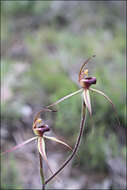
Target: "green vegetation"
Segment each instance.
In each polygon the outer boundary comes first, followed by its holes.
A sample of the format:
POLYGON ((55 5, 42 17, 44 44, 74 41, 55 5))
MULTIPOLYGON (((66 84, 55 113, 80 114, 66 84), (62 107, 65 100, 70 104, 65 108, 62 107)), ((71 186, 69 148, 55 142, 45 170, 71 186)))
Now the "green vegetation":
MULTIPOLYGON (((101 4, 102 8, 98 10, 98 5, 92 4, 87 5, 90 11, 83 12, 83 7, 77 6, 72 10, 70 6, 71 17, 64 16, 63 8, 58 11, 52 8, 52 1, 43 2, 27 1, 19 2, 21 1, 11 2, 2 2, 2 27, 2 44, 7 44, 7 55, 3 54, 2 59, 2 84, 6 77, 8 77, 11 69, 16 65, 20 63, 26 65, 26 69, 21 74, 15 78, 16 82, 9 86, 13 93, 13 97, 5 102, 2 102, 2 116, 6 113, 6 118, 11 116, 20 117, 20 112, 18 115, 16 109, 13 113, 13 103, 16 98, 18 109, 28 103, 33 106, 42 106, 47 105, 72 92, 80 88, 70 78, 78 79, 78 72, 83 60, 87 59, 91 55, 96 54, 96 58, 91 61, 88 66, 91 75, 96 76, 97 80, 96 89, 100 89, 108 95, 116 106, 123 131, 125 130, 126 123, 125 116, 126 107, 125 102, 126 97, 125 92, 126 79, 125 74, 125 30, 122 16, 120 14, 120 7, 113 6, 109 12, 109 7, 101 4), (27 55, 20 60, 10 55, 14 44, 15 38, 22 42, 27 51, 27 55), (31 26, 26 16, 33 17, 41 16, 43 22, 38 23, 36 28, 36 22, 31 26), (26 17, 25 23, 19 20, 24 17, 26 17), (43 17, 49 11, 51 16, 43 17), (15 29, 21 24, 21 31, 15 29), (60 16, 63 20, 63 25, 60 23, 60 16), (5 25, 4 20, 8 23, 5 30, 5 25), (16 19, 21 23, 18 26, 16 19)), ((113 152, 113 155, 122 154, 125 159, 125 144, 119 140, 119 132, 116 125, 115 115, 109 103, 102 97, 97 94, 91 93, 92 101, 94 126, 91 126, 91 119, 88 114, 87 124, 82 141, 79 152, 80 160, 80 165, 83 170, 87 169, 89 171, 95 170, 102 171, 106 171, 106 151, 105 147, 110 147, 113 152), (122 147, 119 154, 117 144, 122 147), (85 133, 88 129, 88 135, 85 133)), ((80 122, 81 96, 78 94, 57 106, 58 110, 53 119, 53 129, 59 134, 64 136, 72 146, 74 146, 80 122)), ((15 177, 15 170, 11 171, 15 177)), ((5 187, 3 183, 3 189, 5 187)))
POLYGON ((16 164, 16 160, 13 158, 15 157, 9 156, 9 162, 8 164, 7 160, 3 159, 0 161, 2 162, 1 169, 1 189, 20 189, 22 188, 21 183, 18 172, 18 168, 16 164))

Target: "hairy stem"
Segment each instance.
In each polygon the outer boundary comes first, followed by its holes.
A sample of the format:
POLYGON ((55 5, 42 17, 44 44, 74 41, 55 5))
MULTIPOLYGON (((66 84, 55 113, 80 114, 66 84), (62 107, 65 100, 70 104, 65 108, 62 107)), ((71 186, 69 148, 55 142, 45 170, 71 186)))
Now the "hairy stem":
POLYGON ((42 157, 40 153, 39 153, 40 167, 40 173, 42 185, 42 190, 45 190, 45 184, 44 177, 43 170, 42 157))
POLYGON ((75 155, 80 144, 81 139, 83 132, 84 124, 86 120, 86 108, 84 103, 83 101, 82 110, 81 120, 80 127, 80 131, 78 136, 77 139, 75 146, 72 152, 72 153, 68 158, 57 171, 57 172, 54 173, 50 178, 45 181, 45 185, 46 184, 51 180, 59 173, 60 173, 63 168, 70 162, 75 155))

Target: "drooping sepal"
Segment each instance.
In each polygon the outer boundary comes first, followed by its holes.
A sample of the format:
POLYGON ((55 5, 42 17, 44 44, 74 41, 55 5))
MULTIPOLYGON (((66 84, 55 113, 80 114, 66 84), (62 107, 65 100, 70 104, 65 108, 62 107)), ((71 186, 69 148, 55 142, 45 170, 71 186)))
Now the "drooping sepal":
POLYGON ((50 140, 57 142, 66 146, 67 147, 71 150, 73 150, 68 144, 54 137, 50 137, 45 135, 43 137, 50 140))
POLYGON ((38 147, 39 153, 40 153, 42 157, 45 161, 46 162, 49 169, 52 174, 53 174, 53 172, 50 166, 46 155, 45 146, 44 138, 42 137, 38 137, 38 147))
POLYGON ((83 96, 85 104, 90 114, 91 115, 92 115, 92 111, 90 98, 89 91, 88 89, 84 89, 83 96))
POLYGON ((103 92, 99 90, 92 88, 90 88, 90 90, 100 94, 106 98, 112 106, 113 109, 115 113, 116 117, 119 127, 120 127, 120 122, 118 116, 117 110, 116 110, 115 106, 110 98, 103 92))
POLYGON ((36 137, 32 137, 34 138, 31 138, 26 141, 25 141, 22 143, 11 148, 1 153, 1 155, 6 154, 4 153, 8 153, 20 148, 26 144, 27 144, 36 139, 38 138, 36 137))

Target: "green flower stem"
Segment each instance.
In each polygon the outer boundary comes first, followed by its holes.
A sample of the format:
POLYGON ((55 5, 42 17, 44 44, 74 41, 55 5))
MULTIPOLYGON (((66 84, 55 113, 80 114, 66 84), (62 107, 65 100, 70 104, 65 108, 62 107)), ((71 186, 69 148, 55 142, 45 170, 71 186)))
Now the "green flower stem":
POLYGON ((82 108, 81 119, 80 128, 79 135, 78 135, 76 143, 71 155, 68 157, 68 158, 62 165, 50 178, 45 181, 45 185, 46 184, 51 180, 60 172, 61 172, 61 170, 71 161, 69 160, 73 160, 72 159, 75 155, 77 151, 81 141, 82 133, 83 135, 84 124, 86 121, 86 107, 83 101, 82 108))
POLYGON ((42 157, 40 153, 39 153, 40 167, 40 173, 42 185, 42 190, 45 190, 45 183, 43 170, 42 157))

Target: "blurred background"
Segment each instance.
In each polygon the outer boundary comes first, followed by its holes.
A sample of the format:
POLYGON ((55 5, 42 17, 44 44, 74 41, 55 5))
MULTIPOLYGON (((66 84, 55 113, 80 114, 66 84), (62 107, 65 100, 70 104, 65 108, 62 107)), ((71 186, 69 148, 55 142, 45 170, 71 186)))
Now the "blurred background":
MULTIPOLYGON (((93 113, 92 119, 88 115, 83 137, 78 153, 79 159, 75 158, 59 175, 60 181, 52 180, 47 186, 47 188, 82 189, 125 189, 126 187, 126 130, 126 121, 125 117, 126 111, 126 92, 125 88, 126 82, 126 63, 125 14, 125 1, 42 1, 24 1, 1 1, 1 100, 1 117, 2 121, 1 134, 1 147, 3 151, 34 136, 32 130, 32 125, 34 114, 44 106, 50 104, 62 97, 79 89, 78 78, 78 74, 80 67, 85 60, 95 53, 96 57, 87 65, 91 76, 96 76, 97 82, 95 88, 104 91, 112 100, 116 107, 120 121, 121 127, 119 128, 114 113, 110 104, 100 94, 90 93, 91 97, 93 113)), ((41 185, 39 173, 39 162, 36 142, 33 142, 12 153, 7 154, 1 158, 1 189, 40 189, 41 185)), ((47 113, 42 116, 52 128, 49 134, 58 137, 74 147, 78 133, 80 124, 81 102, 81 95, 78 94, 56 106, 58 113, 47 113)), ((63 146, 46 140, 46 149, 49 162, 53 171, 56 171, 63 162, 68 156, 70 152, 63 146)), ((47 170, 47 166, 45 164, 45 172, 46 178, 51 175, 47 170)))

